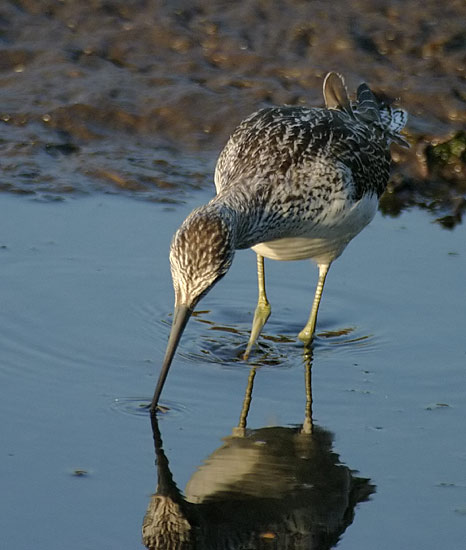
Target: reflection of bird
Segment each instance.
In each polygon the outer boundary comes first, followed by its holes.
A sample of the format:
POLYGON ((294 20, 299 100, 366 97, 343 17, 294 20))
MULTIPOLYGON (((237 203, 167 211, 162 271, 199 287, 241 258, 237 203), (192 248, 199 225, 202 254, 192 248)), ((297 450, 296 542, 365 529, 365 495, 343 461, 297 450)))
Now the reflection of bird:
POLYGON ((215 170, 216 197, 190 214, 176 233, 171 246, 170 259, 175 295, 175 310, 167 350, 151 408, 154 412, 177 345, 189 317, 198 301, 229 269, 236 249, 253 248, 257 254, 259 296, 250 338, 245 354, 246 359, 270 314, 270 306, 266 296, 263 257, 279 260, 313 259, 319 267, 319 278, 309 320, 298 336, 308 346, 314 333, 318 309, 327 272, 330 265, 343 251, 346 246, 371 220, 376 212, 378 200, 389 180, 390 142, 406 143, 399 133, 406 123, 407 113, 380 103, 365 83, 359 86, 355 104, 349 101, 342 77, 330 72, 325 79, 323 89, 326 108, 279 107, 262 109, 243 121, 235 131, 220 156, 215 170))
POLYGON ((340 462, 338 456, 332 449, 332 434, 314 425, 312 419, 311 358, 306 354, 306 396, 305 419, 302 427, 275 427, 252 430, 246 428, 247 417, 252 396, 255 368, 251 370, 239 424, 233 431, 233 436, 224 438, 222 446, 212 453, 191 477, 187 484, 184 498, 178 489, 170 471, 168 460, 162 448, 162 441, 156 415, 151 416, 155 447, 158 478, 157 491, 151 498, 143 523, 143 540, 147 548, 161 550, 220 550, 230 548, 247 548, 251 550, 272 546, 275 550, 327 550, 335 545, 346 528, 353 522, 356 504, 369 498, 375 489, 368 479, 356 477, 354 472, 340 462))

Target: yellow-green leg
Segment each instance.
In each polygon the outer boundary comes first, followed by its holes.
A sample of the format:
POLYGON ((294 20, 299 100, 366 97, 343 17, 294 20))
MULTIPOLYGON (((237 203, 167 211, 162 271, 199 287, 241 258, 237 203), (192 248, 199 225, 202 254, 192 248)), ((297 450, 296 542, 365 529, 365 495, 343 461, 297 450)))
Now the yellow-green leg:
POLYGON ((259 293, 257 306, 255 312, 250 336, 248 344, 243 357, 247 361, 253 346, 260 334, 262 329, 270 315, 271 311, 271 307, 267 299, 265 288, 264 263, 264 259, 261 255, 257 254, 258 289, 259 293))
POLYGON ((298 335, 299 339, 303 341, 306 346, 311 343, 315 330, 318 311, 326 278, 330 264, 318 264, 319 272, 319 277, 316 289, 313 303, 309 319, 306 325, 298 335))
POLYGON ((244 437, 246 432, 247 418, 249 411, 252 398, 252 394, 254 382, 254 380, 256 373, 256 366, 252 366, 248 379, 247 389, 246 390, 241 413, 239 423, 237 427, 233 428, 232 435, 235 437, 244 437))
POLYGON ((306 349, 304 353, 305 373, 305 387, 306 393, 305 416, 302 429, 302 433, 307 434, 312 434, 313 430, 312 407, 313 402, 312 395, 312 349, 306 349))

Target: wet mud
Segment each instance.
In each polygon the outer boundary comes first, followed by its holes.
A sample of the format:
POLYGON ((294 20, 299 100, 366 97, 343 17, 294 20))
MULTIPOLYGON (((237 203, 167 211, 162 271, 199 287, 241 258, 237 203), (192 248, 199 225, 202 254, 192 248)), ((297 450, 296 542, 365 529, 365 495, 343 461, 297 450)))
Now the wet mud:
POLYGON ((5 0, 0 7, 0 190, 34 194, 42 198, 59 199, 74 193, 122 193, 157 201, 175 202, 193 187, 211 185, 215 159, 235 125, 253 110, 273 104, 322 105, 321 82, 328 69, 344 73, 351 92, 360 81, 367 81, 380 96, 403 106, 411 114, 406 134, 412 146, 408 152, 394 147, 395 170, 381 206, 383 212, 394 216, 407 207, 418 206, 427 210, 447 228, 459 223, 466 204, 466 5, 463 0, 435 1, 338 0, 334 2, 296 0, 273 2, 246 0, 239 2, 178 0, 167 2, 152 0, 110 1, 5 0))

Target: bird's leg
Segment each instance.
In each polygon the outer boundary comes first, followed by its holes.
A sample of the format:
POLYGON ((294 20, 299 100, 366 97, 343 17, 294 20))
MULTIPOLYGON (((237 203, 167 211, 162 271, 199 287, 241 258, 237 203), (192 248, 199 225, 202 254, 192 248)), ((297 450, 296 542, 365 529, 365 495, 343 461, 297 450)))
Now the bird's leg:
POLYGON ((260 334, 262 329, 269 317, 271 312, 271 308, 266 295, 264 269, 264 259, 261 255, 257 254, 258 289, 259 293, 258 296, 258 301, 254 316, 250 337, 243 359, 247 361, 253 346, 260 334))
POLYGON ((239 422, 237 427, 233 428, 232 436, 237 437, 244 437, 246 432, 247 418, 249 411, 252 398, 252 394, 254 382, 254 380, 256 373, 256 366, 252 366, 248 379, 247 389, 246 390, 239 422))
POLYGON ((305 416, 302 428, 302 434, 312 434, 313 430, 312 407, 313 402, 312 395, 312 349, 305 348, 304 354, 305 368, 305 387, 306 393, 305 416))
POLYGON ((303 341, 308 346, 312 341, 315 330, 318 310, 326 278, 330 264, 318 264, 319 272, 319 277, 309 319, 306 325, 300 333, 299 332, 298 338, 303 341))

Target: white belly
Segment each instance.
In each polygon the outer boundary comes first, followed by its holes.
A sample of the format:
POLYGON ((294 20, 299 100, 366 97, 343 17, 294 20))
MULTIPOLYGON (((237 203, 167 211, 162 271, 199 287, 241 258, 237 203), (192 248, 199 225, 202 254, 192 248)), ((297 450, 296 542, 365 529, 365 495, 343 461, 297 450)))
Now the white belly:
POLYGON ((341 254, 349 242, 372 220, 377 210, 378 200, 376 195, 364 197, 349 208, 345 208, 339 212, 328 212, 324 219, 315 223, 308 231, 297 237, 289 237, 260 243, 252 247, 255 252, 270 259, 287 261, 292 260, 312 259, 319 264, 329 264, 341 254))

